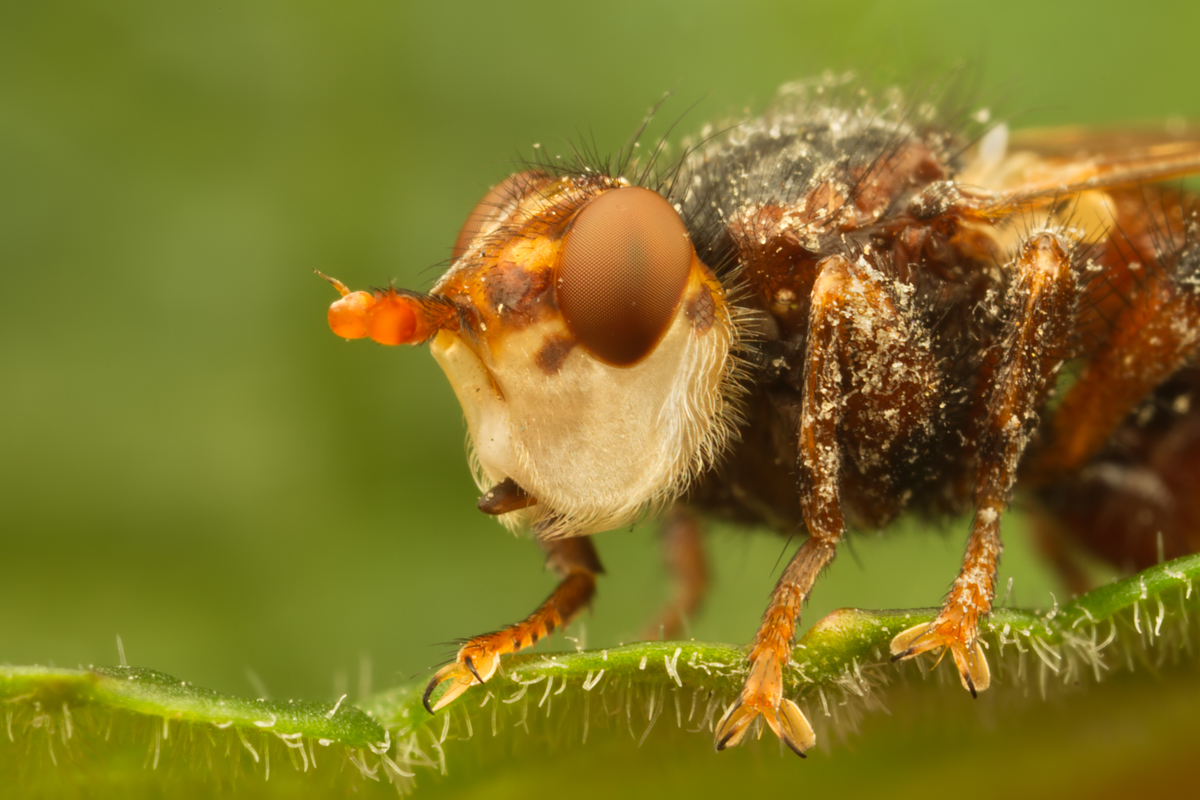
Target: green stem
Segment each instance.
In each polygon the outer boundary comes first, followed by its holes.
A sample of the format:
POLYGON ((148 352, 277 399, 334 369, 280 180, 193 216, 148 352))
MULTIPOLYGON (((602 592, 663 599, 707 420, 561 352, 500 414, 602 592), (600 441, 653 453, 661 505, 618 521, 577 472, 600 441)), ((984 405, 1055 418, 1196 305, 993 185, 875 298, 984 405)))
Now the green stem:
MULTIPOLYGON (((72 670, 32 667, 0 667, 0 703, 6 728, 0 734, 0 774, 35 774, 29 763, 50 761, 46 769, 60 769, 58 752, 74 754, 73 764, 90 757, 108 765, 122 746, 145 748, 145 765, 156 767, 164 749, 181 748, 195 764, 201 756, 220 774, 269 769, 270 757, 290 762, 301 776, 330 756, 357 769, 331 773, 349 780, 387 779, 404 789, 418 768, 445 769, 447 744, 478 729, 552 724, 581 716, 580 740, 588 736, 592 703, 607 710, 596 722, 616 718, 643 739, 670 700, 672 718, 685 727, 707 730, 738 690, 744 673, 745 648, 733 645, 690 641, 639 643, 601 650, 513 656, 487 685, 471 689, 444 712, 431 717, 421 705, 422 682, 395 687, 358 703, 250 700, 223 695, 150 670, 122 667, 72 670), (632 730, 633 707, 647 720, 641 733, 632 730)), ((999 684, 1021 685, 1036 679, 1043 696, 1056 685, 1076 683, 1124 666, 1132 669, 1187 652, 1195 629, 1191 613, 1200 603, 1192 584, 1200 574, 1199 555, 1176 559, 1042 612, 996 609, 981 630, 999 684)), ((937 609, 877 612, 843 608, 818 621, 797 643, 786 679, 788 692, 810 711, 866 697, 895 676, 914 667, 890 663, 888 643, 897 632, 932 619, 937 609)), ((918 660, 916 669, 927 671, 929 660, 918 660)))

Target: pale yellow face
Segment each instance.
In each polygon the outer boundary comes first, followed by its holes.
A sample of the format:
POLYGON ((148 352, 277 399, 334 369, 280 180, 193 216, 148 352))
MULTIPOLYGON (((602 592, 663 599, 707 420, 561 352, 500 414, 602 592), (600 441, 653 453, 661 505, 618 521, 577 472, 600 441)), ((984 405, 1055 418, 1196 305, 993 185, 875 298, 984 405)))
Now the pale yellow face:
POLYGON ((534 525, 545 535, 582 535, 627 524, 651 506, 676 498, 728 439, 731 328, 714 324, 701 333, 682 306, 652 353, 631 367, 617 367, 604 363, 580 347, 572 348, 554 371, 546 371, 536 360, 546 341, 563 336, 563 322, 550 320, 506 337, 495 347, 470 347, 459 334, 442 330, 433 341, 432 351, 450 381, 463 408, 479 469, 481 490, 510 478, 539 501, 535 506, 505 516, 534 525))
POLYGON ((505 523, 529 525, 542 537, 584 535, 630 523, 650 509, 679 497, 694 476, 711 464, 730 438, 737 394, 735 381, 737 329, 720 283, 697 258, 676 211, 651 191, 614 182, 582 187, 577 179, 536 179, 496 206, 495 216, 476 224, 458 259, 432 293, 466 310, 460 327, 440 329, 431 347, 465 411, 481 490, 510 479, 537 501, 533 506, 503 515, 505 523))

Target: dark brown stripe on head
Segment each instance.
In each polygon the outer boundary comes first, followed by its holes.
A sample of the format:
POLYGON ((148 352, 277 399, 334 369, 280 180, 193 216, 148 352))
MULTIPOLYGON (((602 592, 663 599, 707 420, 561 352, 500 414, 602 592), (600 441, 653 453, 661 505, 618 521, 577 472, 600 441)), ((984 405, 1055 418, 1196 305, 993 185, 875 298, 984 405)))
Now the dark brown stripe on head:
POLYGON ((562 335, 556 335, 547 339, 539 350, 535 359, 538 366, 546 375, 556 375, 561 369, 566 359, 576 344, 573 338, 562 335))
POLYGON ((485 274, 483 282, 488 302, 496 310, 507 309, 514 310, 520 307, 530 294, 533 287, 533 282, 528 272, 513 261, 506 261, 498 264, 485 274))

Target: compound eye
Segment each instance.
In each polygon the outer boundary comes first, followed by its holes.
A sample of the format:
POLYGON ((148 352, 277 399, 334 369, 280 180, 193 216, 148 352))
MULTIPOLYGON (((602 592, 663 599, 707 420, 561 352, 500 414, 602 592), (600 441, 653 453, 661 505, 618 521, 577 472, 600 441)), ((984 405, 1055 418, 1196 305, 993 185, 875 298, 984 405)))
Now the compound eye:
POLYGON ((608 191, 591 201, 579 212, 565 238, 558 263, 557 300, 565 322, 580 344, 600 359, 616 366, 630 366, 647 355, 665 333, 679 304, 689 276, 694 252, 685 227, 676 210, 659 194, 643 187, 626 187, 608 191))
POLYGON ((480 201, 468 216, 455 241, 452 252, 452 259, 457 260, 470 248, 471 244, 485 228, 496 222, 503 213, 507 209, 523 196, 532 182, 542 177, 542 173, 535 171, 524 171, 510 176, 489 191, 480 201))

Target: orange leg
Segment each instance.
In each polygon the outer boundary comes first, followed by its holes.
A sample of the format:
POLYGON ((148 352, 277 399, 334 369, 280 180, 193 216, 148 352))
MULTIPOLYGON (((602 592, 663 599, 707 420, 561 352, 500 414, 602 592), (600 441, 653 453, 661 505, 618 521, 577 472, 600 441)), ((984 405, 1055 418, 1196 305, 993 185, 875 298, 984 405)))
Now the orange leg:
POLYGON ((815 743, 815 735, 808 720, 793 701, 783 696, 783 669, 789 664, 801 608, 819 574, 835 557, 837 537, 826 539, 810 537, 790 561, 776 586, 748 656, 750 671, 737 700, 725 713, 716 728, 716 746, 718 750, 737 745, 744 737, 754 719, 761 715, 773 732, 790 748, 800 756, 815 743))
POLYGON ((1041 233, 1024 243, 1014 264, 1015 280, 1005 310, 1008 320, 991 373, 992 385, 987 388, 987 412, 979 438, 979 456, 974 493, 975 512, 962 568, 937 618, 931 623, 916 626, 898 634, 890 644, 894 659, 908 658, 926 651, 948 646, 958 668, 962 683, 973 695, 989 687, 990 671, 977 635, 979 619, 990 612, 995 594, 995 581, 1001 549, 1000 517, 1010 498, 1019 461, 1038 418, 1037 413, 1065 357, 1076 303, 1076 281, 1070 245, 1051 233, 1041 233))
POLYGON ((1107 441, 1115 429, 1142 400, 1191 359, 1200 343, 1200 294, 1194 284, 1200 271, 1200 246, 1191 245, 1168 270, 1150 267, 1147 278, 1112 323, 1110 336, 1088 363, 1059 406, 1043 447, 1025 472, 1035 481, 1043 484, 1082 469, 1107 441))
POLYGON ((643 635, 645 639, 671 639, 680 635, 686 621, 697 611, 707 592, 709 584, 709 572, 702 540, 702 524, 690 510, 678 505, 666 517, 661 530, 664 559, 673 579, 674 587, 673 596, 654 618, 643 635))
POLYGON ((715 734, 717 750, 740 743, 758 716, 799 756, 816 741, 810 724, 795 703, 783 695, 783 674, 790 662, 800 610, 821 571, 832 562, 845 527, 840 487, 846 459, 837 433, 842 424, 871 429, 879 454, 892 454, 915 435, 930 413, 937 385, 932 362, 920 345, 921 333, 901 316, 873 273, 837 255, 823 261, 813 288, 808 334, 808 352, 799 427, 800 472, 804 519, 810 536, 788 564, 774 590, 748 656, 749 674, 739 695, 718 723, 715 734), (880 376, 878 362, 895 366, 880 376))
POLYGON ((1195 476, 1200 474, 1200 407, 1191 398, 1200 397, 1200 368, 1187 366, 1156 389, 1118 428, 1110 442, 1078 472, 1037 489, 1041 527, 1060 538, 1060 548, 1079 548, 1123 571, 1143 570, 1161 561, 1200 551, 1200 495, 1195 490, 1195 476))
POLYGON ((560 539, 542 543, 548 552, 547 565, 561 576, 561 581, 550 596, 526 619, 499 631, 474 637, 461 647, 454 661, 438 670, 425 689, 422 702, 432 714, 447 705, 473 685, 484 683, 494 675, 501 656, 532 646, 558 628, 562 628, 590 603, 595 591, 595 579, 603 570, 594 547, 587 537, 560 539), (434 691, 441 683, 449 683, 435 703, 430 702, 434 691))

